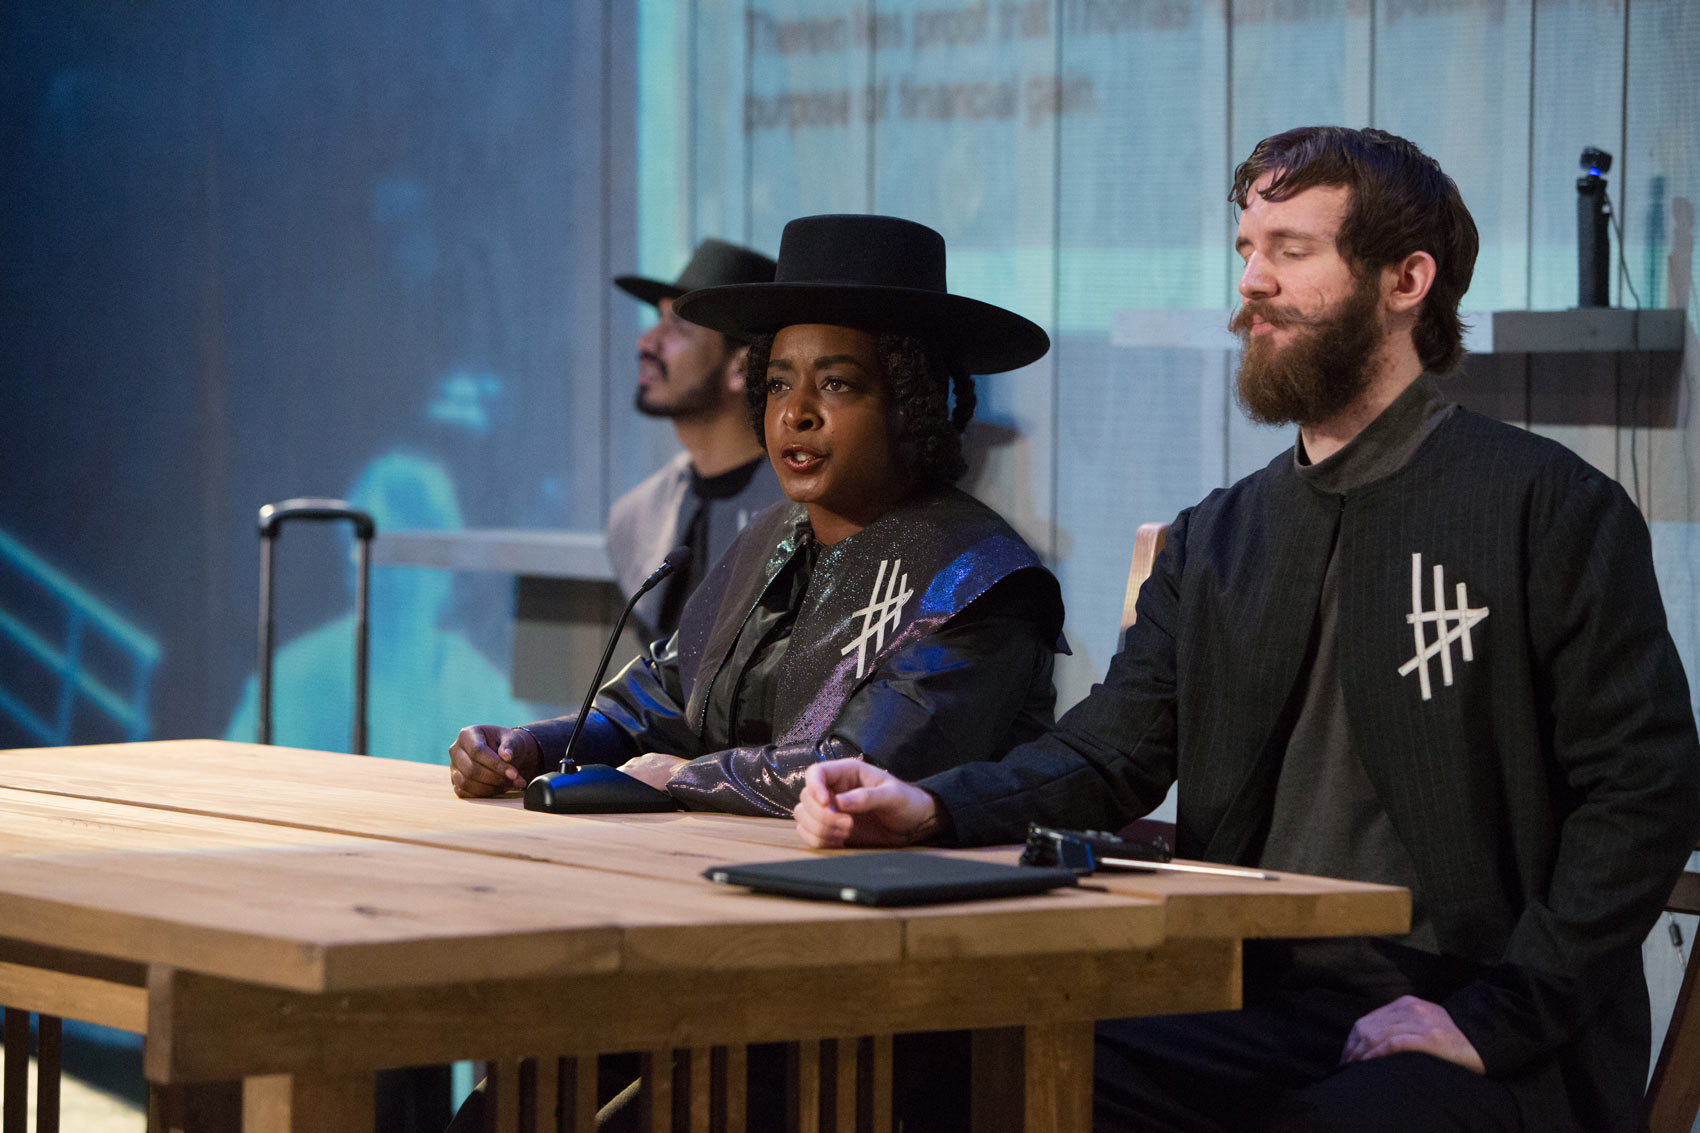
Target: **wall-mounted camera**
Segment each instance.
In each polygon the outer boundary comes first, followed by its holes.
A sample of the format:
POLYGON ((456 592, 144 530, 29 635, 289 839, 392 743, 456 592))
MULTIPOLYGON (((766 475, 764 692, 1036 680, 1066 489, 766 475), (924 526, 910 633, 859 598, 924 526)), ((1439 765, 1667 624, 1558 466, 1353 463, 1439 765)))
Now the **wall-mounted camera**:
POLYGON ((1612 162, 1612 154, 1594 147, 1585 147, 1582 152, 1580 160, 1580 166, 1589 177, 1598 177, 1610 171, 1612 162))

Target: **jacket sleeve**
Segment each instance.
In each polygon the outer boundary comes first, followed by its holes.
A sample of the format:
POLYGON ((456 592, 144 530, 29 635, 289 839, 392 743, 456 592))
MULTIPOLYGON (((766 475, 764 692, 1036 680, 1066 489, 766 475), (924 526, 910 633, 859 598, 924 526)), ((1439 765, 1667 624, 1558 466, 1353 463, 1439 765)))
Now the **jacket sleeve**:
POLYGON ((1038 622, 1016 575, 1008 577, 934 632, 889 656, 851 695, 821 738, 805 743, 734 748, 705 755, 685 765, 669 785, 669 790, 685 807, 787 818, 800 795, 803 777, 810 764, 825 759, 861 756, 909 780, 967 761, 994 759, 1017 740, 1041 733, 1051 722, 1055 695, 1051 679, 1055 645, 1038 622))
MULTIPOLYGON (((599 689, 575 754, 576 762, 618 765, 644 752, 660 751, 689 757, 699 753, 702 746, 685 718, 676 636, 657 642, 599 689)), ((578 713, 526 725, 542 746, 546 763, 558 762, 563 756, 578 713)))
POLYGON ((1554 768, 1572 805, 1560 816, 1550 885, 1530 895, 1500 962, 1443 1003, 1494 1075, 1512 1072, 1563 1045, 1606 1000, 1625 994, 1622 974, 1640 968, 1639 950, 1700 832, 1700 753, 1688 686, 1666 624, 1653 567, 1647 526, 1620 487, 1592 469, 1558 477, 1531 509, 1529 609, 1537 694, 1549 725, 1554 768))
POLYGON ((948 819, 943 825, 953 841, 967 846, 1022 841, 1029 821, 1072 827, 1114 830, 1160 805, 1174 780, 1176 761, 1176 640, 1188 512, 1182 512, 1171 527, 1168 539, 1138 597, 1136 618, 1103 681, 1061 719, 1056 728, 1012 750, 997 763, 966 764, 932 775, 918 783, 938 800, 948 819))

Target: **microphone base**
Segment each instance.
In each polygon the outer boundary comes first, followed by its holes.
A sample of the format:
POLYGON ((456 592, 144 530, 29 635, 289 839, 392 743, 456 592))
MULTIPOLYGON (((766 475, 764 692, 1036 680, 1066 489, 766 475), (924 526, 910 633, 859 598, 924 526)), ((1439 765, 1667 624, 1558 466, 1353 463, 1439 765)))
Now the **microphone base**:
POLYGON ((524 791, 524 809, 551 813, 657 813, 679 810, 678 804, 667 792, 656 789, 612 767, 598 764, 582 765, 572 764, 568 770, 536 776, 524 791))

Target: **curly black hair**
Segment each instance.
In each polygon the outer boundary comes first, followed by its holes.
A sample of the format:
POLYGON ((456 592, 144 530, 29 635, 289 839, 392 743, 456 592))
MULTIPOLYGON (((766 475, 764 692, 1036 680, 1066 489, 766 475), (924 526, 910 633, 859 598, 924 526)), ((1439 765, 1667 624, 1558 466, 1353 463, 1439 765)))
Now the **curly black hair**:
MULTIPOLYGON (((967 471, 961 447, 961 435, 973 415, 977 402, 973 377, 938 348, 919 337, 890 333, 876 333, 876 350, 892 390, 892 403, 899 414, 899 450, 918 487, 953 485, 967 471)), ((766 374, 774 334, 757 336, 750 345, 747 364, 746 395, 752 424, 757 440, 765 446, 766 374)))

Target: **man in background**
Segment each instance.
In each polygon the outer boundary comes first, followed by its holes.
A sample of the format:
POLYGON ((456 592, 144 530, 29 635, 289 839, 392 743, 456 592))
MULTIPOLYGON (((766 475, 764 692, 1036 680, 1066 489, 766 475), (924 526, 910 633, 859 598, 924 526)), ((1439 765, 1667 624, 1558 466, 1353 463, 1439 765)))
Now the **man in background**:
POLYGON ((752 514, 784 497, 759 441, 752 433, 744 392, 747 345, 716 331, 682 320, 673 313, 673 300, 689 291, 708 286, 772 282, 776 263, 758 252, 711 238, 699 244, 680 276, 672 283, 627 274, 613 280, 618 288, 658 309, 658 321, 637 339, 639 372, 634 405, 641 414, 670 419, 684 450, 613 504, 605 530, 607 553, 622 592, 631 595, 671 549, 682 544, 692 548, 692 563, 646 595, 633 613, 645 642, 672 635, 686 599, 752 514))

